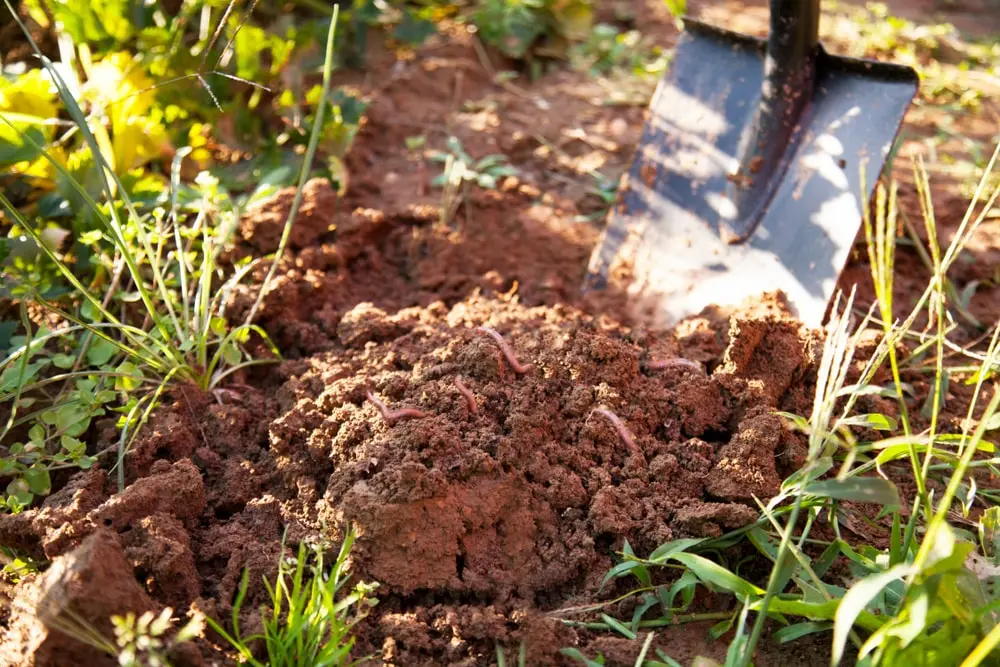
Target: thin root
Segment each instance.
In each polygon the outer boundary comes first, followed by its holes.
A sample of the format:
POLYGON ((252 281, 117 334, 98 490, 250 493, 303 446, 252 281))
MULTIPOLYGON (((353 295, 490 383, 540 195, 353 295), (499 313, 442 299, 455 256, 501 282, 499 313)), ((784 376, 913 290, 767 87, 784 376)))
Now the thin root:
POLYGON ((618 416, 605 406, 601 406, 594 409, 592 413, 600 414, 610 421, 618 433, 622 441, 629 449, 634 454, 641 454, 641 451, 635 443, 631 435, 626 427, 618 416))
POLYGON ((679 357, 647 362, 647 368, 651 370, 657 370, 675 368, 682 368, 689 369, 700 374, 703 370, 700 364, 692 360, 679 357))
POLYGON ((464 384, 460 376, 456 376, 455 380, 455 384, 458 390, 464 397, 472 414, 478 414, 478 407, 474 396, 470 389, 464 384))
POLYGON ((500 349, 509 364, 515 373, 522 374, 529 370, 530 366, 522 365, 518 360, 513 350, 500 333, 489 327, 485 326, 481 326, 476 329, 492 337, 500 349))
POLYGON ((378 408, 387 424, 391 426, 396 421, 402 419, 415 419, 424 418, 429 415, 419 410, 412 408, 401 408, 394 410, 389 410, 387 406, 370 391, 367 394, 367 399, 378 408))

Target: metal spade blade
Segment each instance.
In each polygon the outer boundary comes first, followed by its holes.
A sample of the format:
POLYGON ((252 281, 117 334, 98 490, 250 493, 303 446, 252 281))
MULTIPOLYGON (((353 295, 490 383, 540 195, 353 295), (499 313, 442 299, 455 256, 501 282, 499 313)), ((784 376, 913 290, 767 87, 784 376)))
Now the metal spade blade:
POLYGON ((862 221, 862 206, 873 191, 920 81, 910 67, 832 56, 818 44, 819 0, 771 0, 771 33, 767 42, 686 19, 669 74, 660 84, 652 100, 649 117, 633 164, 623 183, 602 238, 591 259, 585 290, 604 289, 615 266, 626 266, 630 275, 629 298, 656 323, 669 325, 710 305, 732 306, 768 291, 782 290, 804 323, 819 326, 862 221))

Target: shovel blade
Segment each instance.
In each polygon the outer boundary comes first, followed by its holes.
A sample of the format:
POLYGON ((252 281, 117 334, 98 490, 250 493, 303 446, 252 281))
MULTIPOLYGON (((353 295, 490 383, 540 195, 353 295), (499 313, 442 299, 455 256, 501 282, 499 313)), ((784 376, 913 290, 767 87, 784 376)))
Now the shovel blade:
POLYGON ((732 176, 741 172, 737 157, 742 130, 749 124, 760 98, 765 52, 765 42, 688 20, 668 75, 658 87, 633 165, 623 181, 603 235, 591 258, 585 290, 606 288, 611 275, 627 275, 629 303, 653 324, 670 325, 711 305, 732 306, 781 289, 801 320, 812 327, 820 325, 862 221, 862 208, 871 196, 919 84, 917 74, 909 67, 837 57, 820 50, 816 63, 815 89, 786 158, 787 169, 771 177, 779 179, 755 233, 745 242, 729 245, 720 234, 720 224, 733 217, 732 176))

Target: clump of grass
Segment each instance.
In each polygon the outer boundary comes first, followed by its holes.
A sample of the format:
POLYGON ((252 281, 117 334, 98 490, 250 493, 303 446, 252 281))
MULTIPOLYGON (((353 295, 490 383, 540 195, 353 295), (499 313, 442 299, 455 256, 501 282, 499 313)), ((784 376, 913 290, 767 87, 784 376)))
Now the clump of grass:
MULTIPOLYGON (((972 473, 979 468, 996 471, 1000 462, 985 434, 1000 423, 1000 386, 995 381, 1000 364, 1000 326, 995 326, 984 352, 974 352, 951 343, 953 296, 947 289, 947 272, 1000 196, 1000 187, 989 190, 986 184, 1000 153, 999 145, 950 246, 939 248, 928 176, 918 161, 914 171, 930 246, 927 250, 932 276, 924 293, 904 319, 894 318, 893 285, 898 219, 894 187, 877 189, 875 217, 864 219, 877 302, 852 322, 853 296, 834 311, 827 329, 811 416, 780 413, 809 439, 805 464, 784 481, 777 496, 759 504, 761 516, 757 523, 717 539, 686 539, 666 543, 642 559, 626 544, 620 562, 605 579, 633 578, 638 585, 623 597, 637 598, 632 618, 623 622, 600 611, 623 598, 571 612, 600 613, 600 620, 568 623, 636 639, 642 630, 697 620, 718 620, 709 634, 716 638, 735 629, 724 665, 749 666, 768 620, 779 626, 772 637, 781 643, 822 632, 830 637, 830 663, 836 665, 851 651, 860 664, 871 666, 995 664, 1000 638, 1000 592, 992 581, 998 560, 996 496, 978 490, 972 473), (773 566, 763 589, 721 558, 722 549, 747 540, 773 566), (972 388, 970 404, 957 434, 943 429, 944 387, 958 377, 972 388), (690 613, 696 587, 729 593, 739 602, 734 610, 719 615, 690 613), (871 520, 889 523, 889 547, 847 541, 841 529, 871 520), (907 373, 931 374, 931 397, 923 406, 920 429, 911 405, 907 373), (881 340, 853 383, 847 383, 861 339, 873 325, 881 329, 881 340), (854 412, 860 398, 870 394, 896 400, 900 416, 854 412), (955 525, 954 516, 968 516, 974 504, 982 508, 977 534, 955 525), (845 502, 881 506, 881 513, 872 519, 858 516, 845 502), (912 478, 916 490, 912 498, 901 498, 893 479, 912 478), (822 520, 833 530, 834 540, 815 538, 813 528, 822 520), (886 385, 871 384, 876 372, 888 364, 892 380, 886 385), (681 575, 670 583, 658 584, 655 573, 675 568, 681 575), (916 339, 922 352, 903 358, 897 350, 916 339), (975 364, 948 368, 949 359, 957 353, 975 364), (925 332, 914 331, 920 314, 927 314, 925 332), (858 432, 881 434, 873 440, 860 438, 858 432)), ((571 655, 587 664, 602 664, 576 652, 571 655)))
MULTIPOLYGON (((95 226, 87 238, 99 250, 106 243, 107 274, 87 285, 76 261, 52 242, 45 226, 21 211, 6 193, 0 192, 0 205, 18 234, 31 242, 40 262, 67 286, 54 292, 49 283, 29 279, 20 281, 10 294, 20 302, 22 335, 10 337, 8 354, 0 362, 0 402, 11 406, 0 434, 0 476, 9 479, 2 501, 6 510, 19 511, 51 490, 50 470, 68 467, 89 468, 102 452, 89 451, 84 437, 95 420, 113 412, 118 414, 117 482, 124 489, 124 456, 166 389, 188 385, 206 392, 221 392, 225 382, 252 366, 278 360, 281 356, 263 329, 253 321, 286 246, 324 126, 323 120, 330 94, 337 15, 335 10, 327 35, 322 84, 316 114, 300 174, 297 192, 275 257, 254 304, 244 322, 231 327, 225 314, 228 295, 258 263, 247 262, 226 275, 219 257, 240 215, 230 209, 227 226, 214 225, 210 217, 219 207, 219 181, 203 172, 191 190, 180 188, 181 161, 192 149, 179 150, 172 164, 168 205, 146 210, 138 206, 99 137, 99 124, 81 108, 63 71, 32 45, 92 160, 99 193, 94 196, 47 146, 3 115, 0 121, 66 182, 83 203, 95 226), (49 318, 63 323, 51 329, 35 329, 28 315, 28 304, 43 308, 49 318), (251 345, 266 353, 253 355, 251 345)), ((26 267, 24 257, 15 258, 13 269, 26 267)), ((4 0, 8 10, 17 18, 9 0, 4 0)))
POLYGON ((351 660, 351 654, 356 641, 352 631, 378 601, 371 596, 378 585, 361 582, 348 590, 349 572, 348 560, 355 538, 353 531, 345 537, 336 560, 328 569, 324 562, 324 545, 300 543, 296 557, 282 555, 279 561, 277 578, 273 584, 265 579, 271 610, 261 609, 264 631, 261 635, 243 636, 240 629, 239 617, 248 588, 249 571, 244 571, 231 619, 233 634, 229 633, 217 622, 209 618, 207 623, 238 651, 242 660, 254 667, 344 667, 363 663, 366 658, 351 660), (258 640, 263 642, 266 661, 257 660, 249 645, 258 640))

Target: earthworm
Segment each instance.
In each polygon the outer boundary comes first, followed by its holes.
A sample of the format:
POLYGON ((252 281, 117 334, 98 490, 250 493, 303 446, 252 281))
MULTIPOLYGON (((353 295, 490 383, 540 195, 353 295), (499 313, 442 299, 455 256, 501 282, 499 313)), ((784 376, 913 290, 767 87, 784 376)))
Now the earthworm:
POLYGON ((478 414, 478 408, 473 394, 470 390, 463 382, 460 376, 456 376, 455 380, 455 384, 460 393, 462 394, 466 401, 472 414, 478 414))
POLYGON ((402 408, 390 411, 386 405, 371 392, 367 392, 367 399, 371 402, 378 408, 386 422, 391 426, 397 419, 418 418, 422 418, 427 417, 427 414, 419 410, 412 408, 402 408))
POLYGON ((698 363, 692 360, 684 358, 677 357, 667 359, 650 361, 647 365, 648 369, 655 370, 681 367, 690 369, 696 372, 701 372, 702 368, 698 363))
POLYGON ((619 417, 604 405, 594 409, 592 413, 597 413, 603 416, 609 420, 615 428, 624 444, 629 448, 632 453, 637 454, 641 453, 628 430, 619 417))
POLYGON ((497 344, 510 365, 515 372, 519 374, 525 373, 531 367, 522 365, 517 359, 513 350, 500 333, 489 327, 485 326, 481 326, 476 329, 491 336, 497 344))

